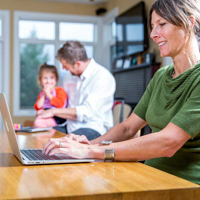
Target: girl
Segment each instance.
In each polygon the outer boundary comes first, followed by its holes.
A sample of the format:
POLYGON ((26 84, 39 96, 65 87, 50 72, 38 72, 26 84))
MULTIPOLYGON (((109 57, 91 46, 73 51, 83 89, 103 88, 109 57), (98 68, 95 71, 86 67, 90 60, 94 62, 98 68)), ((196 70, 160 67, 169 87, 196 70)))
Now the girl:
MULTIPOLYGON (((44 64, 40 66, 38 74, 38 82, 40 87, 42 87, 42 91, 39 94, 36 102, 34 105, 35 110, 39 112, 43 109, 55 108, 55 107, 59 108, 63 108, 66 107, 67 103, 67 95, 64 89, 60 87, 56 87, 58 80, 58 75, 56 67, 45 63, 44 64)), ((37 117, 34 122, 34 126, 37 127, 54 127, 65 122, 67 120, 60 118, 56 117, 50 118, 41 118, 37 117)))

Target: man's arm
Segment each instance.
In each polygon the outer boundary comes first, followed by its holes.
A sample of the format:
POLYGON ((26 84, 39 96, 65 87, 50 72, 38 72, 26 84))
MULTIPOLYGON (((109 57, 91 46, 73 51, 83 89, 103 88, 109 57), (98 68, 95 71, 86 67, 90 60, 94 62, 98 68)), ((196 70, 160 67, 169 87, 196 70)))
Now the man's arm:
POLYGON ((77 119, 76 108, 56 108, 52 109, 53 111, 53 115, 58 117, 66 119, 75 120, 77 119))
POLYGON ((43 110, 39 110, 37 113, 38 117, 41 118, 47 118, 56 116, 62 118, 66 119, 75 120, 77 119, 76 110, 75 108, 51 108, 53 109, 43 110))

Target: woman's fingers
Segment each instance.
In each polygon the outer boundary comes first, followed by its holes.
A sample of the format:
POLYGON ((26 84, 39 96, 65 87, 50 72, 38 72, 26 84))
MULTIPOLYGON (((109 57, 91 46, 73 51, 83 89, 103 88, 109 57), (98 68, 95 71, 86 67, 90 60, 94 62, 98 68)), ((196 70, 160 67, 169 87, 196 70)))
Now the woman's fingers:
POLYGON ((80 143, 89 144, 91 143, 89 141, 85 135, 76 135, 72 133, 70 133, 69 135, 68 133, 68 138, 69 138, 80 143))
POLYGON ((58 148, 53 150, 48 154, 51 156, 57 154, 63 154, 68 155, 68 149, 66 148, 58 148))
POLYGON ((45 154, 49 154, 49 153, 52 149, 60 147, 59 146, 59 139, 51 139, 53 138, 49 139, 49 141, 44 145, 43 149, 43 153, 45 154))
POLYGON ((72 135, 65 137, 67 136, 60 138, 52 138, 44 145, 43 149, 43 153, 47 155, 64 154, 74 158, 87 158, 88 156, 88 152, 89 150, 88 145, 85 145, 89 142, 85 136, 77 136, 73 134, 72 135), (83 142, 87 142, 86 144, 82 144, 80 143, 85 143, 83 142))

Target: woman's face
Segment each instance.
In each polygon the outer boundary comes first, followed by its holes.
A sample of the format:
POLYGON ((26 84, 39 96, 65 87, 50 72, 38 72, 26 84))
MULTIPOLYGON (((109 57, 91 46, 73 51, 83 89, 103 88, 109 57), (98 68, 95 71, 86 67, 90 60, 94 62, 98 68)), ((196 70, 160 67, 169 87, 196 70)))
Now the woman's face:
POLYGON ((182 53, 183 53, 185 46, 186 35, 186 31, 182 28, 176 26, 170 23, 161 17, 154 11, 153 10, 151 23, 152 29, 150 36, 153 40, 158 46, 160 51, 160 55, 163 57, 167 57, 168 56, 173 58, 182 53))

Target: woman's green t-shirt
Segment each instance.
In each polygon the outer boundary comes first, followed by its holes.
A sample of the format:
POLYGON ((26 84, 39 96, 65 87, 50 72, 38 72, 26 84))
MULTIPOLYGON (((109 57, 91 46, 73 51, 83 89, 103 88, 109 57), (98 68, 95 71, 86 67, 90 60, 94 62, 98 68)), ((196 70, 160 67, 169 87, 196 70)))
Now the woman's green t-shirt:
POLYGON ((192 137, 171 157, 166 157, 151 159, 146 161, 145 164, 175 175, 196 183, 200 185, 200 64, 196 64, 193 68, 189 69, 177 77, 172 79, 174 69, 173 64, 162 68, 157 71, 147 88, 142 98, 135 108, 133 112, 146 121, 149 125, 153 132, 157 132, 165 128, 169 122, 172 122, 188 133, 192 137))

